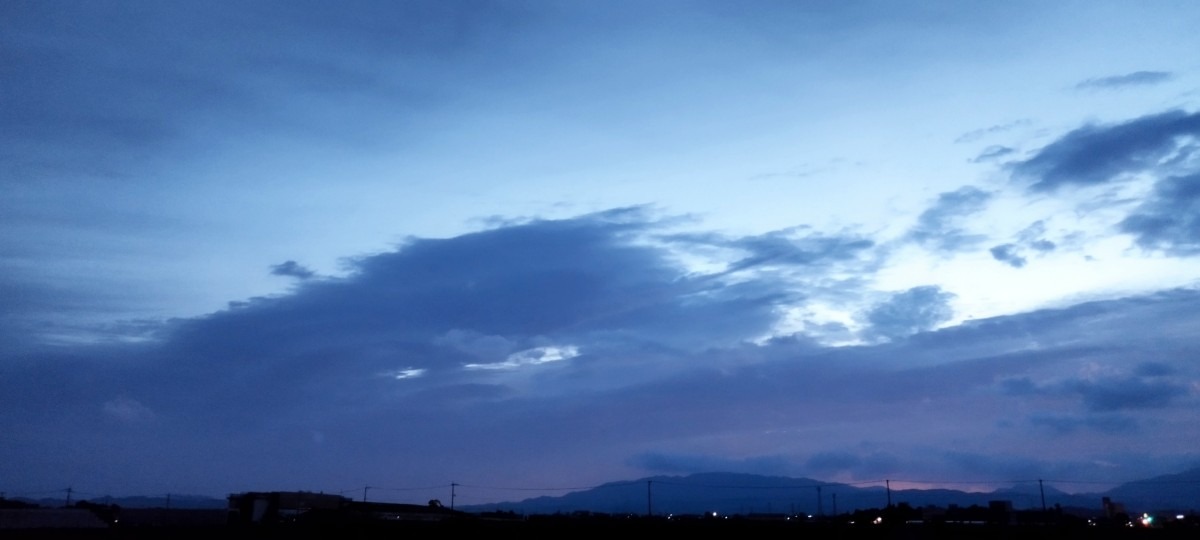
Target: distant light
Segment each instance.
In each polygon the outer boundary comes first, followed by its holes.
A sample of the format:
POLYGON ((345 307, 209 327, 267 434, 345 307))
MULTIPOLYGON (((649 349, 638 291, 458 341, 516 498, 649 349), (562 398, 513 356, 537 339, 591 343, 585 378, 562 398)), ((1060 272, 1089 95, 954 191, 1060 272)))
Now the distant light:
POLYGON ((1179 514, 1175 516, 1177 520, 1181 520, 1185 519, 1186 516, 1182 514, 1179 514))
POLYGON ((718 513, 714 511, 714 512, 711 513, 712 518, 713 517, 717 517, 718 515, 718 513))
POLYGON ((873 521, 873 523, 877 525, 882 523, 880 522, 884 521, 882 519, 882 517, 876 517, 873 521))

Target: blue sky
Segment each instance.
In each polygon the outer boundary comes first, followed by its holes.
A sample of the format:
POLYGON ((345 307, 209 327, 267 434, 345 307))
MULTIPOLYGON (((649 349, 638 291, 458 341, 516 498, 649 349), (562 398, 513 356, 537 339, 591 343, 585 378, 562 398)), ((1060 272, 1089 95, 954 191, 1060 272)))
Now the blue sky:
MULTIPOLYGON (((749 2, 7 2, 0 9, 0 336, 0 477, 11 494, 66 487, 110 494, 447 485, 578 486, 653 474, 727 470, 853 481, 885 478, 958 482, 1042 478, 1112 483, 1197 465, 1200 309, 1200 44, 1200 10, 1186 2, 749 2)), ((522 497, 502 490, 464 494, 463 503, 522 497)))

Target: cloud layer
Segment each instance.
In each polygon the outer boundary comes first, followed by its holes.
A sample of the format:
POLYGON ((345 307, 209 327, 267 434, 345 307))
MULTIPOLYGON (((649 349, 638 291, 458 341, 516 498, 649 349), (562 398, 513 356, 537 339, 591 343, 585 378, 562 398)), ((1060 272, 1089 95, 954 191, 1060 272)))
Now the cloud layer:
POLYGON ((524 222, 447 239, 410 239, 393 251, 357 258, 347 277, 307 279, 286 295, 249 300, 208 316, 169 322, 149 342, 66 349, 4 359, 2 427, 19 443, 4 448, 5 476, 25 483, 56 475, 51 464, 66 459, 75 478, 139 476, 130 462, 211 492, 266 488, 283 480, 314 489, 334 481, 435 485, 447 478, 491 478, 495 462, 534 484, 565 474, 596 480, 653 472, 688 472, 712 468, 850 479, 892 474, 978 475, 1002 453, 1039 472, 1067 468, 1085 477, 1084 460, 1114 461, 1130 476, 1150 470, 1129 456, 1152 450, 1165 463, 1192 460, 1199 371, 1185 352, 1200 346, 1193 329, 1200 321, 1197 292, 1184 290, 984 320, 933 331, 950 317, 953 295, 933 285, 893 293, 866 311, 864 335, 873 345, 827 348, 801 333, 755 342, 778 322, 780 302, 806 302, 805 287, 869 245, 849 238, 705 237, 708 245, 741 249, 721 272, 699 274, 673 261, 673 249, 700 241, 666 232, 666 222, 641 209, 622 209, 565 220, 524 222), (67 441, 92 450, 84 460, 62 445, 67 441), (220 462, 229 474, 201 474, 220 462))

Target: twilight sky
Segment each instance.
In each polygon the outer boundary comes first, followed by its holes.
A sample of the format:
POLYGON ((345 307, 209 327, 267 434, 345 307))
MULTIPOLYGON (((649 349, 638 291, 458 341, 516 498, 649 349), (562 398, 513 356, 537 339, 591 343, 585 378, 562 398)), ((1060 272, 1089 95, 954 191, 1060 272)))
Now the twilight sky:
POLYGON ((386 488, 376 498, 421 502, 446 490, 400 489, 461 483, 458 504, 525 498, 532 493, 490 488, 583 486, 656 474, 732 471, 850 481, 883 479, 979 483, 1036 478, 1113 483, 1200 465, 1200 166, 1200 7, 1191 2, 720 2, 716 1, 76 2, 10 0, 0 4, 0 488, 13 495, 73 487, 83 493, 226 493, 245 490, 386 488))

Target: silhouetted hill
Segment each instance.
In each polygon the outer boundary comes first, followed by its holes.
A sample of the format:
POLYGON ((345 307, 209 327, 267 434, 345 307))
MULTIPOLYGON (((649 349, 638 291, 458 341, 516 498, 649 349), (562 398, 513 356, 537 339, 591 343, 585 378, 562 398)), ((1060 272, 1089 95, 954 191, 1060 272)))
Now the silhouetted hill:
POLYGON ((1155 509, 1200 510, 1200 467, 1180 473, 1165 475, 1123 484, 1102 494, 1124 504, 1128 509, 1155 509))
MULTIPOLYGON (((715 512, 722 514, 755 514, 770 513, 821 514, 885 507, 889 500, 884 487, 859 487, 845 484, 827 483, 807 478, 792 478, 730 473, 701 473, 687 476, 657 476, 622 482, 615 482, 557 497, 545 496, 514 502, 462 507, 467 511, 510 511, 526 514, 547 514, 583 511, 617 514, 701 514, 715 512)), ((1186 510, 1200 508, 1200 468, 1187 472, 1128 483, 1104 493, 1068 494, 1048 485, 1044 486, 1045 504, 1050 507, 1094 509, 1098 515, 1101 511, 1101 498, 1107 496, 1126 505, 1131 512, 1170 509, 1186 510)), ((892 489, 891 500, 894 504, 906 503, 911 506, 987 506, 990 501, 1009 500, 1015 509, 1041 509, 1042 494, 1036 481, 988 492, 971 492, 949 489, 892 489)))
POLYGON ((774 477, 732 473, 699 473, 687 476, 656 476, 630 481, 608 483, 589 490, 576 492, 557 497, 539 497, 518 502, 476 506, 467 509, 515 511, 521 513, 541 514, 586 511, 620 514, 645 514, 651 506, 655 514, 697 514, 716 511, 720 513, 766 513, 800 511, 810 503, 815 506, 816 495, 815 487, 824 483, 805 478, 774 477))

